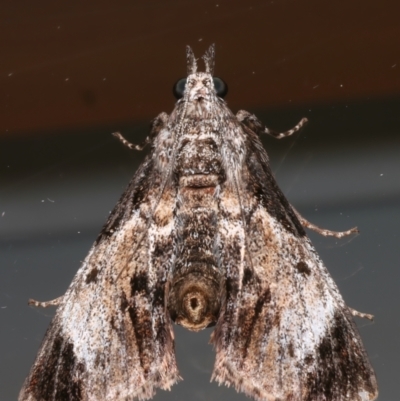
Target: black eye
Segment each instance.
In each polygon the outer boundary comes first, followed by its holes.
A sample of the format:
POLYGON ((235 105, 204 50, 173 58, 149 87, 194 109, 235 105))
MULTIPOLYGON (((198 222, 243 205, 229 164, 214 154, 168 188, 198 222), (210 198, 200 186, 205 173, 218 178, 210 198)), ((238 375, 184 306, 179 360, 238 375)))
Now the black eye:
MULTIPOLYGON (((217 96, 224 98, 226 95, 228 91, 228 87, 226 83, 220 78, 216 77, 213 77, 213 81, 217 96)), ((175 83, 173 87, 173 93, 175 97, 175 98, 179 99, 183 97, 184 91, 186 86, 187 80, 186 78, 182 78, 175 83)))
POLYGON ((187 80, 186 78, 182 78, 175 83, 173 87, 173 93, 176 99, 179 99, 183 97, 184 92, 187 80))
POLYGON ((224 98, 226 95, 228 91, 228 87, 226 83, 221 79, 217 77, 213 77, 214 86, 216 91, 217 96, 224 98))

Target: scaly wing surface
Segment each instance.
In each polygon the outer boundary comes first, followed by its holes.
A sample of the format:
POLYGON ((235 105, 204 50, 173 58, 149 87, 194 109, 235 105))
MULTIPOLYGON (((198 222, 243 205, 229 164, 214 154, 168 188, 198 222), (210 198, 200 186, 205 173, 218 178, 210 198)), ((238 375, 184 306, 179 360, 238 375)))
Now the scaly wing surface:
POLYGON ((169 389, 179 378, 175 360, 172 328, 165 302, 166 297, 165 290, 173 253, 173 210, 175 202, 173 188, 167 185, 160 198, 159 184, 162 179, 153 165, 153 159, 149 156, 137 172, 122 198, 116 206, 98 239, 92 248, 60 303, 55 316, 48 330, 35 362, 20 394, 19 401, 124 401, 136 399, 145 400, 153 396, 156 388, 169 389), (157 202, 157 210, 149 220, 157 202))
MULTIPOLYGON (((216 351, 216 361, 212 378, 218 382, 235 388, 258 400, 279 401, 313 401, 374 400, 377 396, 376 380, 351 315, 336 286, 305 233, 289 204, 273 179, 268 162, 268 157, 259 140, 250 130, 244 129, 247 153, 242 162, 242 169, 232 173, 221 192, 219 234, 220 264, 225 273, 225 287, 224 304, 212 338, 216 351)), ((235 158, 227 140, 226 150, 227 160, 235 158)))

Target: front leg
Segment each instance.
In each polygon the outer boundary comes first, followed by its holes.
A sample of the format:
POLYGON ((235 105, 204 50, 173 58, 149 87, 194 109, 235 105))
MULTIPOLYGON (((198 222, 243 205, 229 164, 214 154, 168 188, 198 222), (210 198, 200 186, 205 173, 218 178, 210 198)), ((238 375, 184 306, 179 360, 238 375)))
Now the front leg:
POLYGON ((289 136, 298 131, 308 122, 308 119, 306 118, 301 119, 299 123, 296 126, 289 130, 284 132, 279 132, 272 130, 268 128, 254 115, 244 110, 241 110, 237 112, 236 116, 239 121, 248 127, 259 136, 263 134, 267 134, 279 139, 289 136))
POLYGON ((141 144, 134 144, 125 139, 120 132, 115 132, 111 134, 116 137, 127 147, 132 150, 139 150, 139 151, 143 150, 146 145, 152 142, 155 137, 157 136, 163 126, 164 127, 167 123, 168 119, 168 115, 165 113, 161 113, 151 122, 151 128, 150 133, 141 144))
POLYGON ((29 299, 28 304, 29 305, 33 306, 38 307, 46 308, 50 306, 56 306, 60 305, 64 296, 61 296, 57 298, 50 301, 47 301, 43 302, 31 299, 29 299))

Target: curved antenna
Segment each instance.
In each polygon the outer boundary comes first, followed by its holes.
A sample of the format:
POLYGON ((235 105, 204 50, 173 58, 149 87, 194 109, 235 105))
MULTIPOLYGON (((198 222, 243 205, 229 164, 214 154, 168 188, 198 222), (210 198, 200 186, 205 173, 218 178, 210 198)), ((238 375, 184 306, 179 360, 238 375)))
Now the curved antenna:
POLYGON ((187 75, 189 75, 193 74, 197 72, 197 62, 193 52, 190 46, 186 46, 186 50, 187 68, 187 75))
POLYGON ((204 60, 205 66, 206 71, 205 72, 211 74, 209 75, 213 75, 214 71, 215 59, 215 44, 212 44, 203 56, 202 59, 204 60))

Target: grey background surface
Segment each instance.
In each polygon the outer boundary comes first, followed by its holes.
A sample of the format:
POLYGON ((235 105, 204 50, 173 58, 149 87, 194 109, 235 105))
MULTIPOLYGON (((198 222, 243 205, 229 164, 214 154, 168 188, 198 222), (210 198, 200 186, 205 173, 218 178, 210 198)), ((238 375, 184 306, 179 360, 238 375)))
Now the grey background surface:
MULTIPOLYGON (((358 226, 361 234, 340 240, 308 234, 338 285, 346 302, 355 309, 376 315, 374 323, 357 319, 359 330, 378 377, 381 401, 399 401, 400 320, 399 295, 400 271, 400 170, 399 57, 398 37, 387 22, 398 11, 392 2, 383 3, 374 11, 368 1, 349 11, 347 2, 336 2, 334 20, 328 20, 330 10, 314 7, 316 2, 266 2, 220 2, 226 11, 214 11, 217 3, 193 1, 194 7, 175 0, 165 9, 155 1, 147 11, 135 4, 129 10, 129 19, 145 15, 153 25, 149 32, 126 33, 127 39, 82 49, 78 46, 109 23, 117 33, 121 31, 116 17, 97 25, 98 18, 107 16, 103 3, 85 3, 86 10, 42 9, 43 18, 29 17, 30 9, 25 1, 2 4, 13 9, 12 17, 3 18, 0 29, 25 32, 26 42, 48 26, 68 28, 62 39, 74 50, 57 59, 46 55, 47 47, 41 47, 42 62, 29 64, 10 77, 11 67, 1 68, 0 137, 0 401, 15 401, 55 310, 28 308, 27 299, 50 300, 64 293, 112 209, 146 152, 130 152, 109 134, 119 129, 131 142, 140 142, 146 136, 150 119, 162 111, 171 112, 174 102, 170 88, 184 71, 184 45, 191 44, 199 57, 212 41, 217 43, 217 72, 231 86, 227 99, 234 112, 241 108, 253 112, 272 129, 283 130, 292 127, 303 116, 311 121, 301 133, 285 140, 263 139, 279 184, 291 203, 310 221, 322 227, 337 230, 358 226), (96 90, 78 87, 75 92, 85 100, 79 103, 59 86, 54 89, 53 67, 56 77, 87 80, 81 70, 100 78, 120 74, 126 89, 109 82, 106 100, 115 105, 114 114, 108 115, 96 106, 96 90), (135 48, 124 72, 104 68, 111 56, 117 65, 127 62, 117 51, 127 52, 135 48), (387 50, 387 59, 366 38, 366 31, 374 38, 382 38, 382 51, 387 50), (353 43, 340 66, 332 62, 349 43, 353 43), (41 91, 45 103, 40 104, 28 93, 41 91), (155 13, 164 19, 167 29, 154 24, 155 13), (80 23, 83 30, 79 36, 67 31, 80 23), (316 21, 310 36, 302 33, 312 28, 303 21, 316 21), (332 51, 335 56, 330 60, 319 56, 332 51), (282 12, 281 19, 274 17, 278 4, 282 12), (253 22, 256 17, 264 21, 263 26, 253 22), (371 70, 368 60, 379 66, 371 70), (125 117, 132 108, 132 119, 125 117), (358 27, 365 22, 365 31, 358 27), (171 35, 177 40, 168 43, 171 35)), ((212 328, 196 334, 175 326, 177 360, 184 381, 173 387, 171 392, 158 391, 155 400, 246 400, 244 395, 209 382, 215 356, 208 341, 212 328)), ((15 54, 23 59, 27 50, 14 46, 15 54)), ((3 36, 9 44, 14 35, 3 36)), ((120 7, 120 14, 127 14, 127 9, 120 7)), ((110 2, 109 12, 116 9, 110 2)))

